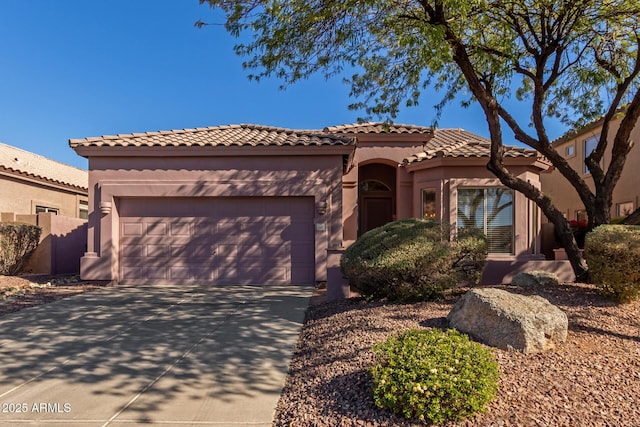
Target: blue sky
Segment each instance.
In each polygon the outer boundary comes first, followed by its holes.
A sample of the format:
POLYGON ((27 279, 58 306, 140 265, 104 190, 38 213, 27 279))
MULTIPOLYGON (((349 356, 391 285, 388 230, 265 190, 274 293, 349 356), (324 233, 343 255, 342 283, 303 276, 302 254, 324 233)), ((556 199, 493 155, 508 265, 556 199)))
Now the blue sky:
MULTIPOLYGON (((279 89, 281 82, 275 79, 250 82, 241 66, 242 59, 233 54, 234 39, 220 26, 194 27, 195 21, 222 22, 220 15, 195 0, 119 0, 101 1, 1 0, 0 8, 0 141, 77 167, 86 168, 87 162, 68 147, 68 139, 125 133, 249 123, 304 129, 320 129, 326 126, 355 122, 365 112, 349 111, 349 88, 338 78, 326 81, 321 76, 291 86, 283 91, 279 89)), ((460 127, 484 136, 488 134, 482 113, 477 106, 466 109, 451 103, 438 123, 441 128, 460 127)), ((430 126, 434 116, 433 106, 440 99, 434 94, 427 94, 419 107, 403 110, 395 122, 430 126)))

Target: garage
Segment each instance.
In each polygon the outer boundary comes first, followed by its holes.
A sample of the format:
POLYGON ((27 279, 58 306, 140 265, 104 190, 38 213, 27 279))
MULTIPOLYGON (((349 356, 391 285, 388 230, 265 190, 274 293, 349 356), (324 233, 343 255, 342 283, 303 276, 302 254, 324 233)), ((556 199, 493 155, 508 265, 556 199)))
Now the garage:
POLYGON ((314 197, 198 197, 182 198, 138 197, 134 198, 122 198, 117 201, 119 216, 119 265, 121 281, 129 284, 144 283, 210 282, 216 284, 310 284, 315 282, 314 197))

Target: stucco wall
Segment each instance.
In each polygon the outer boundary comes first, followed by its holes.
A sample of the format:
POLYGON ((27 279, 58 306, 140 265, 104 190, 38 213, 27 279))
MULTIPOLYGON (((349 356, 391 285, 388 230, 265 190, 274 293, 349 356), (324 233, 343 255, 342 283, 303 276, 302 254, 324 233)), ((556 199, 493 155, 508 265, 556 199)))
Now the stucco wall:
MULTIPOLYGON (((633 202, 634 209, 638 208, 640 201, 640 182, 638 178, 638 171, 640 167, 640 148, 636 147, 640 140, 640 126, 637 125, 632 131, 631 140, 636 142, 636 146, 633 147, 628 155, 627 160, 620 179, 613 193, 613 204, 611 210, 612 219, 617 216, 616 203, 633 202)), ((569 183, 558 171, 554 170, 553 172, 542 174, 541 181, 543 192, 551 197, 555 206, 563 212, 568 219, 576 219, 577 211, 583 210, 584 206, 575 190, 569 183)), ((570 166, 576 170, 593 191, 593 181, 590 174, 583 172, 584 146, 584 141, 593 136, 599 135, 601 131, 601 125, 576 137, 563 142, 556 146, 556 150, 567 159, 570 166), (566 156, 566 148, 574 146, 574 156, 566 156)), ((603 159, 603 166, 608 168, 611 158, 611 143, 619 125, 619 119, 612 122, 610 133, 610 142, 603 159)))
POLYGON ((89 180, 91 205, 89 209, 88 252, 82 260, 82 278, 98 280, 118 280, 118 199, 124 197, 210 197, 233 196, 313 196, 316 206, 315 220, 316 226, 316 280, 326 280, 326 252, 328 248, 342 246, 342 224, 341 217, 342 195, 341 181, 343 166, 343 155, 300 155, 235 156, 215 157, 210 156, 154 157, 89 157, 89 180), (110 206, 108 213, 101 212, 101 202, 103 207, 110 206), (321 205, 326 205, 326 214, 319 213, 321 205))
MULTIPOLYGON (((432 161, 430 166, 417 164, 409 168, 413 174, 413 216, 422 217, 421 194, 422 189, 436 189, 436 210, 438 217, 447 221, 453 226, 457 226, 457 189, 465 187, 504 187, 497 178, 486 169, 486 159, 444 159, 432 161)), ((515 257, 519 259, 534 258, 540 258, 540 220, 539 209, 522 194, 514 191, 513 217, 514 221, 514 253, 510 255, 497 254, 489 255, 493 258, 515 257)), ((513 165, 508 167, 512 173, 536 186, 540 186, 538 175, 533 167, 526 165, 513 165)))
POLYGON ((23 178, 17 177, 2 173, 0 173, 0 212, 13 212, 19 214, 36 214, 36 205, 59 209, 59 215, 75 218, 79 217, 80 200, 87 201, 88 199, 86 194, 63 189, 37 183, 35 180, 29 181, 23 178))
POLYGON ((396 219, 408 218, 412 216, 413 208, 413 199, 412 178, 406 170, 398 166, 403 160, 421 150, 424 143, 432 136, 418 135, 379 135, 358 135, 358 143, 350 170, 343 178, 343 195, 344 241, 346 246, 352 243, 358 238, 358 168, 365 165, 377 163, 388 165, 396 168, 396 204, 395 209, 396 219))
POLYGON ((87 228, 87 221, 83 219, 66 217, 49 213, 41 213, 37 215, 29 215, 4 212, 2 216, 2 221, 13 222, 21 222, 39 226, 42 230, 39 244, 29 260, 23 269, 23 273, 38 274, 78 274, 80 270, 80 259, 86 250, 87 228))

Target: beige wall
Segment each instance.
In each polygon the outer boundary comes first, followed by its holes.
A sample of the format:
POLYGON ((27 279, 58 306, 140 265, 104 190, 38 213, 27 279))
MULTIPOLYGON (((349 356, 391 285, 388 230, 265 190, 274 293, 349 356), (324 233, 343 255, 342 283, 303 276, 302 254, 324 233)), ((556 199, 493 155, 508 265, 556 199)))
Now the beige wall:
MULTIPOLYGON (((616 205, 622 203, 630 203, 633 209, 638 208, 640 200, 640 150, 637 146, 640 141, 640 126, 636 126, 632 132, 631 139, 637 144, 630 151, 621 177, 613 193, 613 203, 611 211, 612 218, 619 217, 616 205)), ((585 209, 575 190, 569 183, 557 170, 548 173, 542 174, 540 178, 543 192, 551 197, 555 205, 559 209, 570 219, 577 219, 577 211, 585 209)), ((566 141, 562 142, 555 147, 557 151, 567 159, 572 168, 576 169, 593 191, 593 181, 589 173, 584 173, 583 166, 585 142, 589 137, 600 135, 601 125, 566 141), (567 147, 573 147, 574 155, 567 155, 567 147)), ((611 159, 611 144, 609 144, 603 159, 603 167, 607 167, 611 159)), ((619 126, 620 118, 612 122, 610 135, 615 135, 619 126)))
POLYGON ((36 213, 36 206, 43 206, 58 209, 60 215, 75 218, 79 218, 80 201, 87 201, 88 197, 86 192, 81 192, 77 190, 40 183, 34 179, 25 178, 0 172, 0 212, 10 212, 27 215, 36 213))

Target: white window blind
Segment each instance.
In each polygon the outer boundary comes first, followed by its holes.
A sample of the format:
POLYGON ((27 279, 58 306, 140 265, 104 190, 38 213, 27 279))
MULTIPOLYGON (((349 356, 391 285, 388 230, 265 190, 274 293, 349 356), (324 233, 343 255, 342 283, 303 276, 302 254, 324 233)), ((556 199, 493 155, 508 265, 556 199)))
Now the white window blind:
POLYGON ((458 229, 478 228, 487 236, 488 243, 488 253, 512 254, 514 230, 513 223, 513 191, 509 189, 491 187, 493 188, 458 188, 458 215, 457 223, 458 229))

